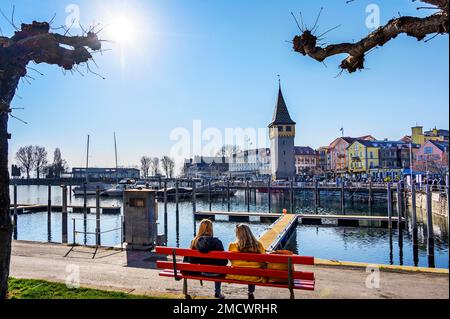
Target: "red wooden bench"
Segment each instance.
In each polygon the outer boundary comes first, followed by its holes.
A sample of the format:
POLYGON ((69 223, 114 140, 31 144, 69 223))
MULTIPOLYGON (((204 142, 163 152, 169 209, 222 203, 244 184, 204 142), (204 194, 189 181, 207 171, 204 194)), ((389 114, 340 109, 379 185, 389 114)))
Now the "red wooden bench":
POLYGON ((164 270, 159 275, 165 277, 171 277, 178 281, 183 280, 183 293, 187 299, 191 299, 188 293, 188 280, 211 281, 216 282, 218 281, 227 283, 248 285, 252 284, 260 286, 289 289, 291 299, 295 299, 294 290, 308 290, 313 291, 315 288, 315 277, 313 272, 297 271, 293 270, 293 265, 314 265, 314 257, 293 256, 285 255, 255 254, 230 252, 211 252, 206 254, 190 249, 183 249, 164 247, 156 247, 156 254, 165 255, 172 257, 171 261, 157 261, 157 267, 164 270), (288 265, 288 270, 258 269, 237 267, 205 265, 194 264, 177 261, 177 257, 191 257, 226 260, 243 260, 253 262, 259 262, 283 264, 288 265), (233 275, 254 276, 270 278, 278 278, 287 283, 269 283, 271 282, 259 283, 226 279, 226 274, 233 275), (204 276, 202 273, 214 274, 219 276, 204 276))

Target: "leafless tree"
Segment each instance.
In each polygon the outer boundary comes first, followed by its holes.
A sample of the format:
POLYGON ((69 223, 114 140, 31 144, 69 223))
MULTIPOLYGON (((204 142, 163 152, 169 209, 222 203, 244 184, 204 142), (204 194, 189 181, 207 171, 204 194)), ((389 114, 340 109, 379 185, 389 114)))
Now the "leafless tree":
POLYGON ((144 178, 148 178, 149 177, 149 173, 151 162, 152 161, 150 157, 146 156, 143 156, 141 159, 141 170, 143 174, 144 178))
POLYGON ((174 174, 175 163, 173 159, 167 156, 164 156, 161 160, 161 162, 163 170, 164 171, 167 178, 172 178, 174 174))
POLYGON ((151 160, 151 168, 152 174, 153 176, 157 176, 159 173, 160 162, 159 158, 155 157, 151 160))
POLYGON ((8 156, 8 140, 11 136, 8 131, 8 120, 13 109, 11 104, 20 80, 28 81, 31 77, 26 73, 33 68, 27 66, 31 62, 38 64, 43 63, 59 66, 65 71, 79 71, 77 65, 85 63, 87 69, 90 70, 88 62, 92 60, 92 52, 101 50, 101 42, 92 28, 81 36, 70 36, 68 29, 62 34, 54 33, 47 22, 34 22, 30 24, 22 23, 12 37, 0 36, 0 299, 6 298, 8 289, 8 282, 11 251, 12 225, 10 210, 8 156))
POLYGON ((35 165, 34 148, 33 146, 26 146, 24 147, 20 147, 18 151, 16 153, 16 159, 19 166, 22 172, 26 173, 27 179, 31 178, 30 177, 30 172, 34 169, 35 165))
MULTIPOLYGON (((407 16, 402 16, 392 19, 385 25, 380 27, 366 37, 357 42, 351 43, 344 43, 321 46, 320 42, 324 40, 325 34, 336 28, 334 28, 320 35, 316 35, 320 13, 314 26, 309 29, 304 26, 303 21, 297 24, 303 34, 294 37, 293 42, 293 47, 295 51, 305 56, 308 56, 320 62, 324 61, 329 57, 340 54, 345 54, 349 55, 342 61, 340 67, 342 71, 346 70, 350 73, 364 69, 365 58, 371 51, 381 46, 394 39, 401 34, 406 34, 407 36, 414 37, 419 41, 423 40, 429 35, 436 36, 440 34, 448 34, 449 30, 449 0, 418 0, 421 2, 432 6, 423 8, 431 10, 433 13, 423 18, 407 16)), ((355 0, 350 0, 346 2, 352 2, 355 0)))
POLYGON ((224 157, 230 160, 230 162, 233 156, 234 155, 241 151, 240 147, 236 145, 223 145, 219 151, 218 151, 216 156, 224 157))
POLYGON ((45 147, 38 146, 34 146, 33 149, 35 164, 36 175, 37 179, 40 179, 40 174, 48 164, 47 153, 45 147))
POLYGON ((51 174, 49 174, 53 177, 57 177, 60 178, 62 173, 66 172, 68 168, 67 162, 62 158, 61 151, 59 148, 55 148, 53 162, 50 166, 51 174))

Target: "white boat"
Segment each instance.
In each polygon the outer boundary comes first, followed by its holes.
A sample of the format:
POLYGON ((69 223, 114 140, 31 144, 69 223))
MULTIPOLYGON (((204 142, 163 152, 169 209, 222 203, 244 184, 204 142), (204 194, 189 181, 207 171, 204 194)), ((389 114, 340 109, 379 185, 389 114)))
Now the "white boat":
POLYGON ((72 191, 75 196, 84 196, 85 192, 85 187, 86 189, 86 195, 89 196, 95 196, 96 194, 97 188, 99 188, 100 192, 101 193, 110 188, 112 184, 98 183, 87 183, 87 184, 75 187, 72 191))
POLYGON ((125 190, 130 189, 134 187, 135 181, 130 179, 126 179, 121 181, 117 185, 111 188, 109 188, 101 192, 101 196, 112 197, 122 197, 125 190))

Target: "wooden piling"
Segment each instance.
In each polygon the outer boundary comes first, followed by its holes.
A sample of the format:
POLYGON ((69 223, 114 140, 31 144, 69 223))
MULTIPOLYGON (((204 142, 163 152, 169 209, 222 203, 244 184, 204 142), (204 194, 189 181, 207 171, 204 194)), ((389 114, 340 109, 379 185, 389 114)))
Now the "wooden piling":
POLYGON ((417 214, 416 195, 416 186, 414 182, 415 181, 412 181, 411 187, 411 191, 412 211, 412 229, 413 245, 418 245, 418 235, 417 218, 417 214))
MULTIPOLYGON (((447 235, 448 239, 447 243, 449 243, 450 241, 450 201, 450 179, 449 174, 447 174, 446 179, 446 190, 447 208, 447 235)), ((450 258, 449 261, 450 263, 450 258)))
POLYGON ((290 184, 290 213, 293 214, 295 213, 294 208, 294 193, 293 182, 291 179, 290 184))
POLYGON ((211 191, 212 193, 211 184, 211 180, 209 180, 208 185, 208 198, 209 206, 209 210, 212 211, 212 196, 211 191))
POLYGON ((84 194, 83 209, 84 218, 86 221, 87 215, 87 184, 86 181, 83 185, 83 196, 84 194))
POLYGON ((230 192, 230 182, 228 178, 227 183, 227 207, 229 212, 231 211, 230 192))
POLYGON ((246 195, 247 207, 247 211, 250 212, 250 196, 249 181, 247 181, 246 186, 246 195))
POLYGON ((99 186, 97 186, 96 193, 96 236, 96 245, 97 247, 101 246, 101 230, 100 217, 101 219, 100 212, 100 190, 99 186))
POLYGON ((13 218, 13 228, 14 226, 13 233, 13 239, 16 240, 17 240, 18 236, 17 229, 18 214, 17 209, 17 185, 14 185, 13 190, 13 203, 14 207, 13 218))
POLYGON ((388 225, 389 229, 392 229, 392 213, 393 209, 392 200, 392 195, 391 184, 392 183, 388 182, 387 187, 387 197, 388 215, 388 225))
POLYGON ((175 183, 175 194, 176 206, 176 210, 178 216, 179 208, 179 183, 178 178, 175 183))
POLYGON ((314 187, 315 189, 314 193, 315 195, 314 194, 315 200, 315 213, 318 214, 319 202, 319 194, 318 181, 315 181, 314 187))
POLYGON ((399 182, 397 184, 397 204, 398 222, 398 229, 403 229, 403 223, 402 219, 403 215, 402 190, 402 184, 403 183, 399 182))
POLYGON ((165 179, 164 184, 164 192, 163 196, 164 204, 164 233, 167 240, 168 230, 168 206, 167 187, 167 182, 165 179))
POLYGON ((272 202, 271 186, 271 182, 269 179, 268 186, 268 212, 271 213, 272 211, 272 207, 271 200, 272 202))
POLYGON ((52 192, 51 185, 48 185, 48 197, 47 216, 47 228, 48 238, 48 242, 51 242, 51 220, 52 202, 52 192))
POLYGON ((426 199, 427 221, 427 235, 428 239, 427 244, 427 248, 428 256, 434 256, 434 240, 433 225, 432 204, 432 194, 431 189, 429 184, 427 184, 426 187, 426 199))
POLYGON ((344 215, 345 215, 345 185, 344 181, 342 181, 341 188, 341 214, 344 215))
POLYGON ((63 184, 62 189, 62 243, 67 245, 68 241, 68 220, 67 201, 67 186, 63 184))
POLYGON ((192 187, 192 202, 193 212, 195 216, 196 208, 196 184, 197 183, 193 182, 192 187))
POLYGON ((369 185, 369 199, 368 197, 369 212, 372 213, 373 209, 373 189, 372 180, 370 180, 369 185))

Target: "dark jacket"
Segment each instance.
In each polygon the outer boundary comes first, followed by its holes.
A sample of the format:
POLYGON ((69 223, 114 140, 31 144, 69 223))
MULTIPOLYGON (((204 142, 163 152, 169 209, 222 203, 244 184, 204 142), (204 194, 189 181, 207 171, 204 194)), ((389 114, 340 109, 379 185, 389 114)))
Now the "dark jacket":
MULTIPOLYGON (((199 238, 196 247, 192 248, 202 253, 207 253, 213 251, 224 251, 223 243, 217 238, 208 236, 204 236, 199 238)), ((211 259, 205 258, 197 258, 192 257, 188 258, 188 263, 197 264, 210 265, 225 266, 228 264, 228 260, 211 259)))

